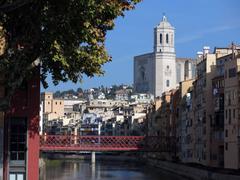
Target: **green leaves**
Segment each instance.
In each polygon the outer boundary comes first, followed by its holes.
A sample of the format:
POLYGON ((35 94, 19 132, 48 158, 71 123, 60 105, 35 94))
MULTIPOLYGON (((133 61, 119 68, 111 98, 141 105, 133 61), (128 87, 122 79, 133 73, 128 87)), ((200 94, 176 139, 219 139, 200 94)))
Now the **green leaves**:
POLYGON ((47 74, 51 74, 54 84, 58 84, 61 81, 65 81, 70 80, 74 82, 81 81, 83 73, 89 76, 99 75, 103 74, 102 65, 107 62, 111 61, 111 57, 107 54, 104 43, 107 31, 113 29, 114 25, 114 19, 119 16, 123 16, 124 11, 133 9, 140 0, 49 0, 31 1, 29 0, 24 3, 17 6, 10 0, 5 0, 8 5, 8 10, 0 12, 0 23, 3 28, 0 34, 5 36, 6 42, 6 47, 3 54, 0 57, 0 71, 4 71, 9 78, 6 83, 8 88, 13 90, 12 86, 16 81, 21 82, 20 79, 25 79, 30 78, 34 67, 30 68, 32 63, 39 57, 41 61, 41 80, 45 88, 48 86, 46 80, 47 74), (11 2, 14 8, 10 8, 11 2))

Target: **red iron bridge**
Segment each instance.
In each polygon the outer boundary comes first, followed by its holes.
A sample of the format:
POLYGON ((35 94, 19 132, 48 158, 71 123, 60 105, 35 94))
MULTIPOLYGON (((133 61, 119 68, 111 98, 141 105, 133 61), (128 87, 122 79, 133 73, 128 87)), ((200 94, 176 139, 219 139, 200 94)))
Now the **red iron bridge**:
POLYGON ((175 151, 176 147, 175 138, 171 138, 155 136, 146 136, 148 137, 142 136, 86 136, 64 135, 41 135, 40 138, 40 150, 44 152, 55 151, 92 151, 96 152, 117 151, 152 151, 167 152, 171 152, 175 151))

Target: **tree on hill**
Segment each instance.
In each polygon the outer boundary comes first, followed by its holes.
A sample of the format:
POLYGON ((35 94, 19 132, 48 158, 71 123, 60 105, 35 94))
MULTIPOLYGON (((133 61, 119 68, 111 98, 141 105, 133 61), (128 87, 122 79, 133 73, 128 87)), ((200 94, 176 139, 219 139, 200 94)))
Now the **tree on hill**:
POLYGON ((69 80, 76 82, 81 81, 83 73, 91 77, 95 75, 103 75, 102 65, 107 62, 111 61, 111 57, 107 53, 105 47, 105 40, 107 31, 113 29, 114 25, 114 19, 119 16, 123 16, 125 11, 133 9, 140 0, 36 0, 5 0, 0 2, 0 39, 4 38, 3 52, 0 56, 0 72, 4 72, 5 77, 6 94, 6 98, 0 100, 0 109, 9 106, 10 98, 13 94, 16 88, 20 87, 23 82, 32 76, 36 67, 40 62, 41 70, 41 81, 44 87, 48 86, 46 79, 48 75, 52 76, 53 82, 56 86, 61 80, 65 82, 69 80))
POLYGON ((61 92, 60 91, 56 91, 53 95, 54 98, 60 98, 61 96, 61 92))
POLYGON ((83 89, 82 88, 78 88, 77 91, 77 93, 83 93, 83 89))

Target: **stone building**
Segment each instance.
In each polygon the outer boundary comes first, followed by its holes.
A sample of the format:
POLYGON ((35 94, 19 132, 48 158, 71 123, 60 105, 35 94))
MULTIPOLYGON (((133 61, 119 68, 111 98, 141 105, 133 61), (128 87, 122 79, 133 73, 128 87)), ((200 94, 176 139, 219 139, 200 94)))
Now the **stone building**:
POLYGON ((224 67, 225 76, 224 77, 225 81, 224 94, 224 109, 225 113, 224 124, 224 130, 225 134, 224 139, 224 168, 239 169, 240 167, 240 131, 240 52, 236 53, 235 51, 229 58, 226 58, 227 61, 225 62, 224 67))
MULTIPOLYGON (((180 82, 178 90, 173 89, 162 94, 161 99, 156 97, 155 104, 148 116, 148 135, 153 135, 171 137, 175 137, 174 133, 176 133, 176 141, 177 149, 175 157, 185 163, 197 163, 209 167, 213 167, 231 169, 240 169, 240 146, 239 144, 240 128, 240 48, 233 44, 232 47, 222 48, 217 48, 211 53, 209 47, 204 47, 203 53, 198 53, 196 69, 197 75, 195 79, 191 79, 180 82)), ((160 158, 170 159, 175 154, 160 153, 160 158)), ((162 140, 161 145, 164 145, 166 142, 162 140)), ((173 148, 170 152, 174 152, 173 148)))
POLYGON ((193 95, 192 90, 193 81, 195 80, 187 80, 181 82, 179 88, 179 101, 178 105, 174 109, 178 108, 177 109, 178 114, 176 122, 177 124, 177 130, 176 134, 177 138, 177 147, 178 156, 181 160, 183 162, 193 162, 194 152, 194 139, 195 141, 194 132, 194 119, 193 114, 192 97, 193 95))
POLYGON ((154 52, 141 55, 134 57, 134 91, 137 93, 152 93, 155 97, 159 96, 161 97, 163 92, 169 91, 174 88, 182 81, 186 79, 192 79, 194 72, 194 61, 189 58, 176 58, 175 47, 175 29, 168 21, 166 16, 163 16, 163 18, 159 25, 154 29, 154 52))
POLYGON ((198 59, 197 68, 197 75, 196 80, 194 83, 194 98, 195 98, 193 106, 195 124, 196 124, 195 132, 195 136, 196 140, 195 145, 196 148, 195 157, 198 163, 205 165, 210 165, 210 137, 211 133, 210 128, 210 122, 212 121, 212 117, 213 107, 211 103, 212 101, 212 79, 214 78, 215 74, 216 57, 215 54, 209 54, 207 47, 204 50, 204 55, 198 59))
POLYGON ((235 169, 239 169, 239 161, 238 157, 239 149, 237 144, 238 124, 237 126, 239 120, 237 116, 238 106, 239 108, 238 99, 239 92, 238 89, 239 84, 237 75, 238 69, 238 60, 234 56, 234 51, 230 48, 216 48, 212 54, 208 51, 203 53, 203 55, 199 60, 197 64, 197 78, 194 82, 193 106, 195 130, 195 150, 194 157, 196 162, 206 166, 217 167, 222 167, 235 169))
POLYGON ((45 92, 41 94, 41 100, 43 103, 43 115, 45 120, 50 120, 58 118, 62 116, 64 116, 64 100, 62 99, 54 99, 53 97, 53 93, 51 92, 45 92))
POLYGON ((224 68, 225 58, 230 56, 232 55, 228 55, 216 59, 216 67, 215 76, 212 80, 212 92, 213 98, 212 105, 213 107, 211 127, 211 134, 212 150, 211 157, 212 161, 212 165, 216 166, 217 167, 223 167, 224 165, 224 83, 224 68))

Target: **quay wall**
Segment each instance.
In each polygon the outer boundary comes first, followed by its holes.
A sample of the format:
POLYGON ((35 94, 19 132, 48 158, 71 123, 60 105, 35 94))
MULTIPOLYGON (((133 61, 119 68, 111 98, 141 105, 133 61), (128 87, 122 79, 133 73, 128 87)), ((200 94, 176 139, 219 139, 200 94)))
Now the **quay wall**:
POLYGON ((155 166, 153 167, 159 168, 166 171, 177 174, 184 177, 188 178, 192 180, 236 180, 240 180, 240 175, 229 174, 223 173, 215 172, 211 170, 203 169, 195 167, 188 166, 180 163, 177 163, 164 160, 160 160, 155 158, 149 158, 149 157, 146 159, 144 158, 148 165, 155 166))

